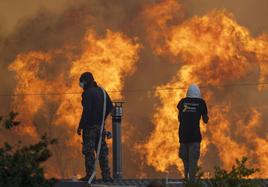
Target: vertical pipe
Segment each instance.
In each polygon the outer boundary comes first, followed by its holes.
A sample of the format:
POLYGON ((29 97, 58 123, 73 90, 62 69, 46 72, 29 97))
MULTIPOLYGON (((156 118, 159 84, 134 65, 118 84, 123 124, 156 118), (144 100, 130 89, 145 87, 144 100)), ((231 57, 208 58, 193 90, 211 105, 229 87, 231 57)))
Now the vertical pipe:
POLYGON ((122 109, 123 102, 114 102, 114 108, 112 114, 112 122, 113 140, 113 178, 116 179, 122 179, 122 154, 121 135, 121 130, 122 112, 123 112, 122 109))

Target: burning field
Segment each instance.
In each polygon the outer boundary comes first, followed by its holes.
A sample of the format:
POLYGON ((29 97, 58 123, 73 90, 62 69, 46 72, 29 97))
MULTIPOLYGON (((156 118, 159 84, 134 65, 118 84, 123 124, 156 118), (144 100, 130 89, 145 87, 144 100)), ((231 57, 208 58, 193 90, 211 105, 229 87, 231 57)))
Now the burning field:
MULTIPOLYGON (((255 177, 268 178, 268 128, 266 124, 268 117, 267 97, 268 71, 268 34, 252 34, 248 28, 239 23, 231 11, 220 9, 208 10, 202 15, 189 16, 185 3, 173 0, 149 1, 133 1, 128 2, 82 1, 75 6, 67 8, 58 15, 43 11, 19 24, 14 32, 0 40, 1 89, 1 112, 5 115, 10 109, 20 112, 19 117, 23 124, 18 130, 11 132, 0 132, 0 137, 14 141, 21 140, 26 143, 38 140, 42 134, 47 133, 49 137, 58 139, 59 143, 52 148, 53 156, 46 164, 47 176, 69 178, 75 175, 83 175, 83 159, 81 153, 81 138, 75 134, 81 112, 81 92, 78 82, 80 74, 85 71, 91 71, 99 84, 105 88, 114 100, 124 100, 123 141, 123 170, 125 178, 162 177, 167 173, 174 177, 180 177, 182 170, 182 163, 178 157, 178 123, 176 106, 180 98, 184 97, 189 84, 195 83, 200 86, 202 95, 208 104, 210 120, 208 125, 201 124, 203 135, 201 165, 204 171, 211 172, 216 165, 230 170, 236 158, 249 157, 251 165, 262 170, 255 177)), ((110 118, 106 125, 110 129, 110 118)))

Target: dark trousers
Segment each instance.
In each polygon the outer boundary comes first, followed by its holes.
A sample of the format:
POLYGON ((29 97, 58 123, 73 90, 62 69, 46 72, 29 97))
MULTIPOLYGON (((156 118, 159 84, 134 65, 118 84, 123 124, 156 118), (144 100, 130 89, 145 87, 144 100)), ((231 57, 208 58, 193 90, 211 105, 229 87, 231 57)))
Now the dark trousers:
MULTIPOLYGON (((97 152, 99 139, 100 134, 100 130, 99 126, 94 128, 87 129, 83 129, 83 144, 82 153, 84 154, 85 160, 85 164, 86 172, 87 176, 91 176, 94 170, 94 165, 97 152)), ((108 157, 108 147, 105 138, 105 131, 104 129, 103 133, 99 158, 99 162, 102 174, 103 179, 107 179, 110 178, 110 171, 108 157)))
POLYGON ((194 181, 195 179, 197 168, 198 160, 200 156, 200 144, 199 142, 195 142, 193 143, 182 143, 180 144, 179 155, 183 162, 184 168, 184 174, 186 181, 189 178, 190 181, 194 181))

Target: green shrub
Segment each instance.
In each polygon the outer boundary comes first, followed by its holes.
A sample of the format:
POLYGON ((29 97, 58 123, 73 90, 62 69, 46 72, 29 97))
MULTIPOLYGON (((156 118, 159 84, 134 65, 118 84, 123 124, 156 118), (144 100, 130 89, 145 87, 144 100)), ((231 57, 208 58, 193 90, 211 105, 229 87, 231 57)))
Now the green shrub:
POLYGON ((257 182, 254 180, 250 180, 249 177, 258 172, 259 172, 259 169, 247 167, 246 164, 248 160, 248 158, 246 157, 244 157, 240 160, 236 159, 236 163, 232 168, 230 172, 228 172, 225 170, 218 167, 215 167, 215 176, 213 180, 212 179, 213 186, 218 187, 250 187, 259 186, 258 182, 257 182))
MULTIPOLYGON (((44 171, 41 165, 44 162, 51 156, 51 152, 48 148, 49 145, 56 143, 56 139, 50 140, 45 135, 41 137, 39 142, 35 144, 26 146, 20 146, 19 142, 17 146, 13 146, 6 142, 4 144, 0 149, 0 186, 3 187, 50 187, 55 185, 55 179, 49 180, 45 179, 44 175, 44 171)), ((11 111, 7 119, 0 118, 1 123, 6 129, 10 129, 19 125, 20 123, 17 121, 15 119, 18 114, 11 111)))
POLYGON ((188 187, 259 187, 262 185, 256 180, 249 179, 249 177, 258 172, 259 172, 259 169, 247 167, 247 164, 248 158, 243 156, 241 160, 237 159, 236 158, 235 164, 229 172, 219 167, 215 167, 214 170, 214 176, 210 179, 202 179, 203 177, 203 173, 199 167, 198 169, 195 182, 187 182, 185 186, 188 187))

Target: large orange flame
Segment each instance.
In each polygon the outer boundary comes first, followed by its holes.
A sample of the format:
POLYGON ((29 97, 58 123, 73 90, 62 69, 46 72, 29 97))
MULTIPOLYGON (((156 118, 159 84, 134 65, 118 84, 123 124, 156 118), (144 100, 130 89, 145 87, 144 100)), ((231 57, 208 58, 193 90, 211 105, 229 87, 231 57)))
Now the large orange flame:
MULTIPOLYGON (((92 72, 97 82, 107 90, 113 99, 122 99, 123 96, 121 92, 124 85, 124 77, 131 75, 135 70, 135 66, 138 59, 138 53, 140 46, 133 40, 128 38, 120 33, 112 32, 108 30, 106 36, 102 38, 98 37, 93 31, 89 31, 86 35, 82 46, 76 46, 83 49, 80 57, 70 58, 70 62, 66 62, 66 67, 70 67, 68 71, 59 72, 57 76, 49 80, 49 66, 52 65, 56 66, 56 60, 54 59, 56 55, 68 56, 68 50, 59 50, 46 53, 42 52, 32 52, 18 55, 16 60, 8 68, 16 73, 17 85, 15 92, 16 94, 24 93, 33 95, 24 95, 15 98, 13 104, 16 109, 21 115, 23 123, 22 132, 34 138, 38 138, 43 131, 47 132, 49 136, 59 138, 60 144, 57 151, 63 150, 63 152, 54 154, 57 162, 59 161, 60 155, 65 154, 64 163, 56 163, 58 167, 64 167, 59 169, 61 176, 71 176, 76 172, 71 169, 77 170, 82 167, 75 165, 74 167, 73 162, 81 157, 80 149, 81 145, 80 137, 76 136, 75 132, 81 113, 81 99, 78 81, 81 73, 88 71, 92 72), (44 125, 48 128, 41 131, 40 126, 34 123, 44 123, 44 121, 33 121, 44 114, 47 120, 44 125), (62 130, 56 131, 56 127, 62 130), (41 95, 43 94, 52 94, 50 95, 41 95), (67 150, 72 150, 67 153, 67 150)), ((50 173, 51 176, 57 176, 57 173, 50 173)))
MULTIPOLYGON (((262 125, 262 115, 256 106, 241 109, 233 102, 235 98, 239 98, 238 93, 231 89, 224 90, 223 85, 234 84, 242 80, 246 80, 247 76, 259 71, 259 83, 264 83, 267 77, 268 51, 268 43, 267 34, 254 39, 245 27, 240 26, 234 19, 232 15, 225 11, 213 11, 201 17, 194 17, 182 23, 169 26, 165 23, 165 31, 157 34, 161 38, 165 38, 165 44, 151 42, 153 47, 158 54, 162 54, 173 55, 173 61, 182 64, 176 74, 169 83, 157 87, 156 95, 160 100, 161 104, 155 111, 153 121, 155 128, 151 134, 146 144, 137 146, 138 151, 146 157, 147 164, 153 166, 157 171, 168 172, 170 166, 177 166, 178 171, 182 172, 182 163, 178 157, 178 125, 176 105, 181 98, 185 97, 186 91, 189 84, 194 83, 200 85, 203 92, 203 97, 208 102, 210 121, 208 125, 201 124, 201 128, 205 136, 202 145, 202 163, 207 153, 209 145, 216 145, 223 167, 230 169, 236 158, 240 158, 245 155, 254 159, 254 166, 259 167, 262 171, 257 177, 263 177, 267 176, 268 172, 266 165, 268 157, 268 141, 267 137, 259 137, 256 132, 256 128, 262 125), (248 115, 249 121, 245 121, 246 113, 239 113, 244 110, 248 115), (177 90, 161 91, 169 88, 177 88, 177 90), (233 129, 237 129, 234 136, 233 129)), ((150 11, 157 13, 154 7, 150 11)), ((254 86, 256 91, 258 86, 254 86)))
MULTIPOLYGON (((258 37, 252 37, 248 29, 238 24, 231 13, 224 11, 216 10, 201 16, 196 16, 185 21, 183 6, 175 0, 162 0, 157 3, 147 4, 140 16, 145 26, 146 33, 138 37, 149 41, 141 41, 150 45, 144 52, 153 49, 153 56, 178 64, 175 75, 166 83, 156 87, 155 97, 159 99, 160 103, 154 111, 152 120, 154 127, 146 142, 136 147, 142 161, 141 165, 153 166, 157 171, 168 172, 171 166, 176 166, 178 171, 182 172, 182 164, 178 157, 178 125, 176 104, 185 95, 188 84, 195 83, 201 87, 202 95, 208 104, 210 120, 208 125, 201 124, 201 129, 204 135, 202 147, 201 163, 204 163, 208 155, 215 153, 215 157, 219 157, 221 165, 229 170, 237 157, 248 156, 253 160, 252 165, 260 168, 262 172, 256 177, 268 177, 268 171, 266 167, 268 161, 268 136, 261 133, 264 123, 264 117, 267 107, 253 104, 255 102, 245 102, 240 98, 251 97, 249 90, 258 95, 268 90, 261 83, 266 83, 268 74, 268 36, 264 34, 258 37), (259 84, 237 89, 231 86, 243 82, 248 82, 253 80, 259 84), (209 150, 212 145, 216 147, 216 153, 209 150)), ((106 35, 102 37, 98 36, 93 30, 89 30, 79 46, 66 46, 62 49, 42 51, 34 51, 20 54, 8 68, 15 73, 17 82, 15 94, 25 93, 30 95, 20 95, 14 97, 13 106, 19 112, 24 123, 20 128, 20 134, 29 136, 35 141, 43 132, 47 132, 48 136, 59 138, 60 142, 54 150, 51 163, 47 165, 49 176, 71 176, 81 172, 81 164, 80 138, 74 134, 80 117, 81 109, 81 99, 78 81, 80 74, 85 71, 91 71, 98 83, 106 89, 113 99, 120 99, 124 97, 122 90, 125 83, 125 78, 135 72, 141 46, 135 39, 131 39, 123 34, 107 30, 106 35), (58 64, 57 59, 63 57, 67 62, 63 65, 58 64)), ((124 141, 135 141, 130 139, 131 129, 123 137, 124 141)), ((137 174, 141 177, 146 175, 146 171, 137 174)))

